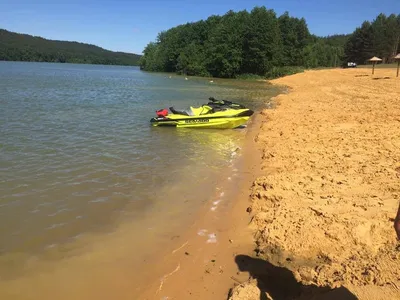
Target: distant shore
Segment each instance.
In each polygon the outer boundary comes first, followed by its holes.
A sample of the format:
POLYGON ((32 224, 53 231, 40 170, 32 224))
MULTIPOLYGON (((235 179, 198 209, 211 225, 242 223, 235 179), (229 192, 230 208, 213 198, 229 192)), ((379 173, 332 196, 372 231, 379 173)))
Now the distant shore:
POLYGON ((139 61, 142 56, 138 54, 107 50, 94 45, 84 43, 67 41, 52 40, 30 35, 13 32, 0 28, 0 61, 9 61, 42 62, 65 63, 90 64, 115 65, 120 65, 139 66, 139 61))

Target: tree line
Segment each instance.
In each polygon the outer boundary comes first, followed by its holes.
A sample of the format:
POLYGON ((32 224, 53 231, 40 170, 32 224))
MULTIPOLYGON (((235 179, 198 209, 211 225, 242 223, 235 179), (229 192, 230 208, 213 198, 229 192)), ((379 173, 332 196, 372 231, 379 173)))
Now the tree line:
POLYGON ((344 47, 345 58, 349 61, 352 61, 361 64, 365 63, 370 57, 377 56, 383 59, 383 63, 389 63, 393 61, 393 57, 400 51, 400 14, 398 15, 392 14, 388 16, 384 14, 379 14, 376 19, 371 22, 367 21, 363 22, 361 26, 356 29, 347 41, 344 47))
POLYGON ((339 67, 350 61, 360 64, 375 55, 380 56, 386 61, 390 61, 390 57, 397 51, 399 42, 399 24, 400 16, 380 14, 372 23, 364 22, 361 28, 357 28, 352 34, 335 35, 326 37, 319 37, 310 33, 305 19, 292 17, 287 12, 278 17, 274 11, 263 6, 254 8, 249 12, 245 10, 237 12, 230 11, 221 16, 214 15, 204 20, 180 25, 159 33, 155 41, 148 44, 144 49, 140 64, 143 70, 181 73, 191 75, 233 78, 253 74, 269 78, 276 77, 292 73, 305 68, 332 67, 339 67))
POLYGON ((109 65, 139 65, 140 55, 121 52, 117 52, 109 51, 93 45, 82 43, 50 40, 25 34, 20 34, 0 29, 0 60, 11 61, 24 61, 47 62, 72 63, 100 64, 109 65))
POLYGON ((278 17, 275 12, 262 6, 253 8, 250 12, 245 10, 237 12, 231 11, 222 16, 213 15, 205 20, 181 25, 159 33, 155 42, 149 43, 145 48, 140 63, 142 69, 150 71, 161 71, 182 73, 194 75, 233 78, 245 74, 254 74, 262 76, 272 75, 277 69, 298 66, 309 68, 338 66, 342 63, 343 53, 343 48, 348 36, 342 35, 320 38, 310 33, 304 18, 291 17, 287 12, 278 17))

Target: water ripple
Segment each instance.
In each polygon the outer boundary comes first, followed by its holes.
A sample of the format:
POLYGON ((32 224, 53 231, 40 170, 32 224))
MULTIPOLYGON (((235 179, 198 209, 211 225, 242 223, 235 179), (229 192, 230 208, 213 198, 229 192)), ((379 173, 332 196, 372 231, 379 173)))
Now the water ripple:
POLYGON ((218 175, 219 169, 227 167, 231 148, 244 136, 241 131, 197 131, 154 128, 149 126, 149 120, 158 108, 171 106, 182 107, 201 103, 210 96, 245 98, 246 93, 239 88, 232 86, 209 86, 206 81, 194 81, 170 80, 161 76, 148 74, 132 68, 95 66, 81 66, 65 64, 5 63, 0 61, 0 214, 1 251, 31 251, 60 243, 94 228, 111 226, 112 220, 122 217, 131 209, 139 211, 147 204, 163 201, 170 191, 197 201, 190 188, 193 183, 208 184, 208 179, 218 175), (20 232, 17 240, 11 232, 20 232))

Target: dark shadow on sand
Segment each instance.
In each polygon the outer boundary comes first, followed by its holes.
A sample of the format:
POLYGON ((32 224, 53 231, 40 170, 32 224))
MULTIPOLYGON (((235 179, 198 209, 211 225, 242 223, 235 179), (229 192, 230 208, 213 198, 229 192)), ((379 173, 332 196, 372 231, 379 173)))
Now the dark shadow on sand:
POLYGON ((374 80, 388 79, 390 79, 390 77, 386 77, 388 76, 384 77, 377 77, 371 78, 374 80))
POLYGON ((282 267, 278 267, 264 260, 244 255, 236 255, 235 261, 240 271, 249 273, 251 277, 257 280, 257 285, 260 290, 260 300, 267 300, 266 292, 275 300, 286 300, 290 299, 303 300, 309 299, 316 300, 332 300, 336 299, 345 300, 354 300, 359 299, 345 287, 334 288, 326 287, 319 287, 315 285, 302 285, 301 283, 297 282, 293 274, 289 269, 282 267))

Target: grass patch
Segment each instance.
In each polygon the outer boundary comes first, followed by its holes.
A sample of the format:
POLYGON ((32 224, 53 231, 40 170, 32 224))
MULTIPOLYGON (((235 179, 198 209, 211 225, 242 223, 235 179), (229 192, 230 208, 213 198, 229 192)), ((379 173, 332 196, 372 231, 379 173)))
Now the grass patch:
POLYGON ((292 66, 282 66, 278 67, 274 67, 269 70, 265 75, 266 76, 262 76, 254 74, 241 74, 236 76, 235 78, 241 80, 257 80, 274 79, 285 76, 292 75, 298 73, 304 72, 305 68, 304 67, 292 66))
POLYGON ((268 79, 273 79, 281 77, 295 74, 304 72, 304 67, 292 66, 283 66, 281 67, 274 67, 267 72, 265 76, 268 79))

